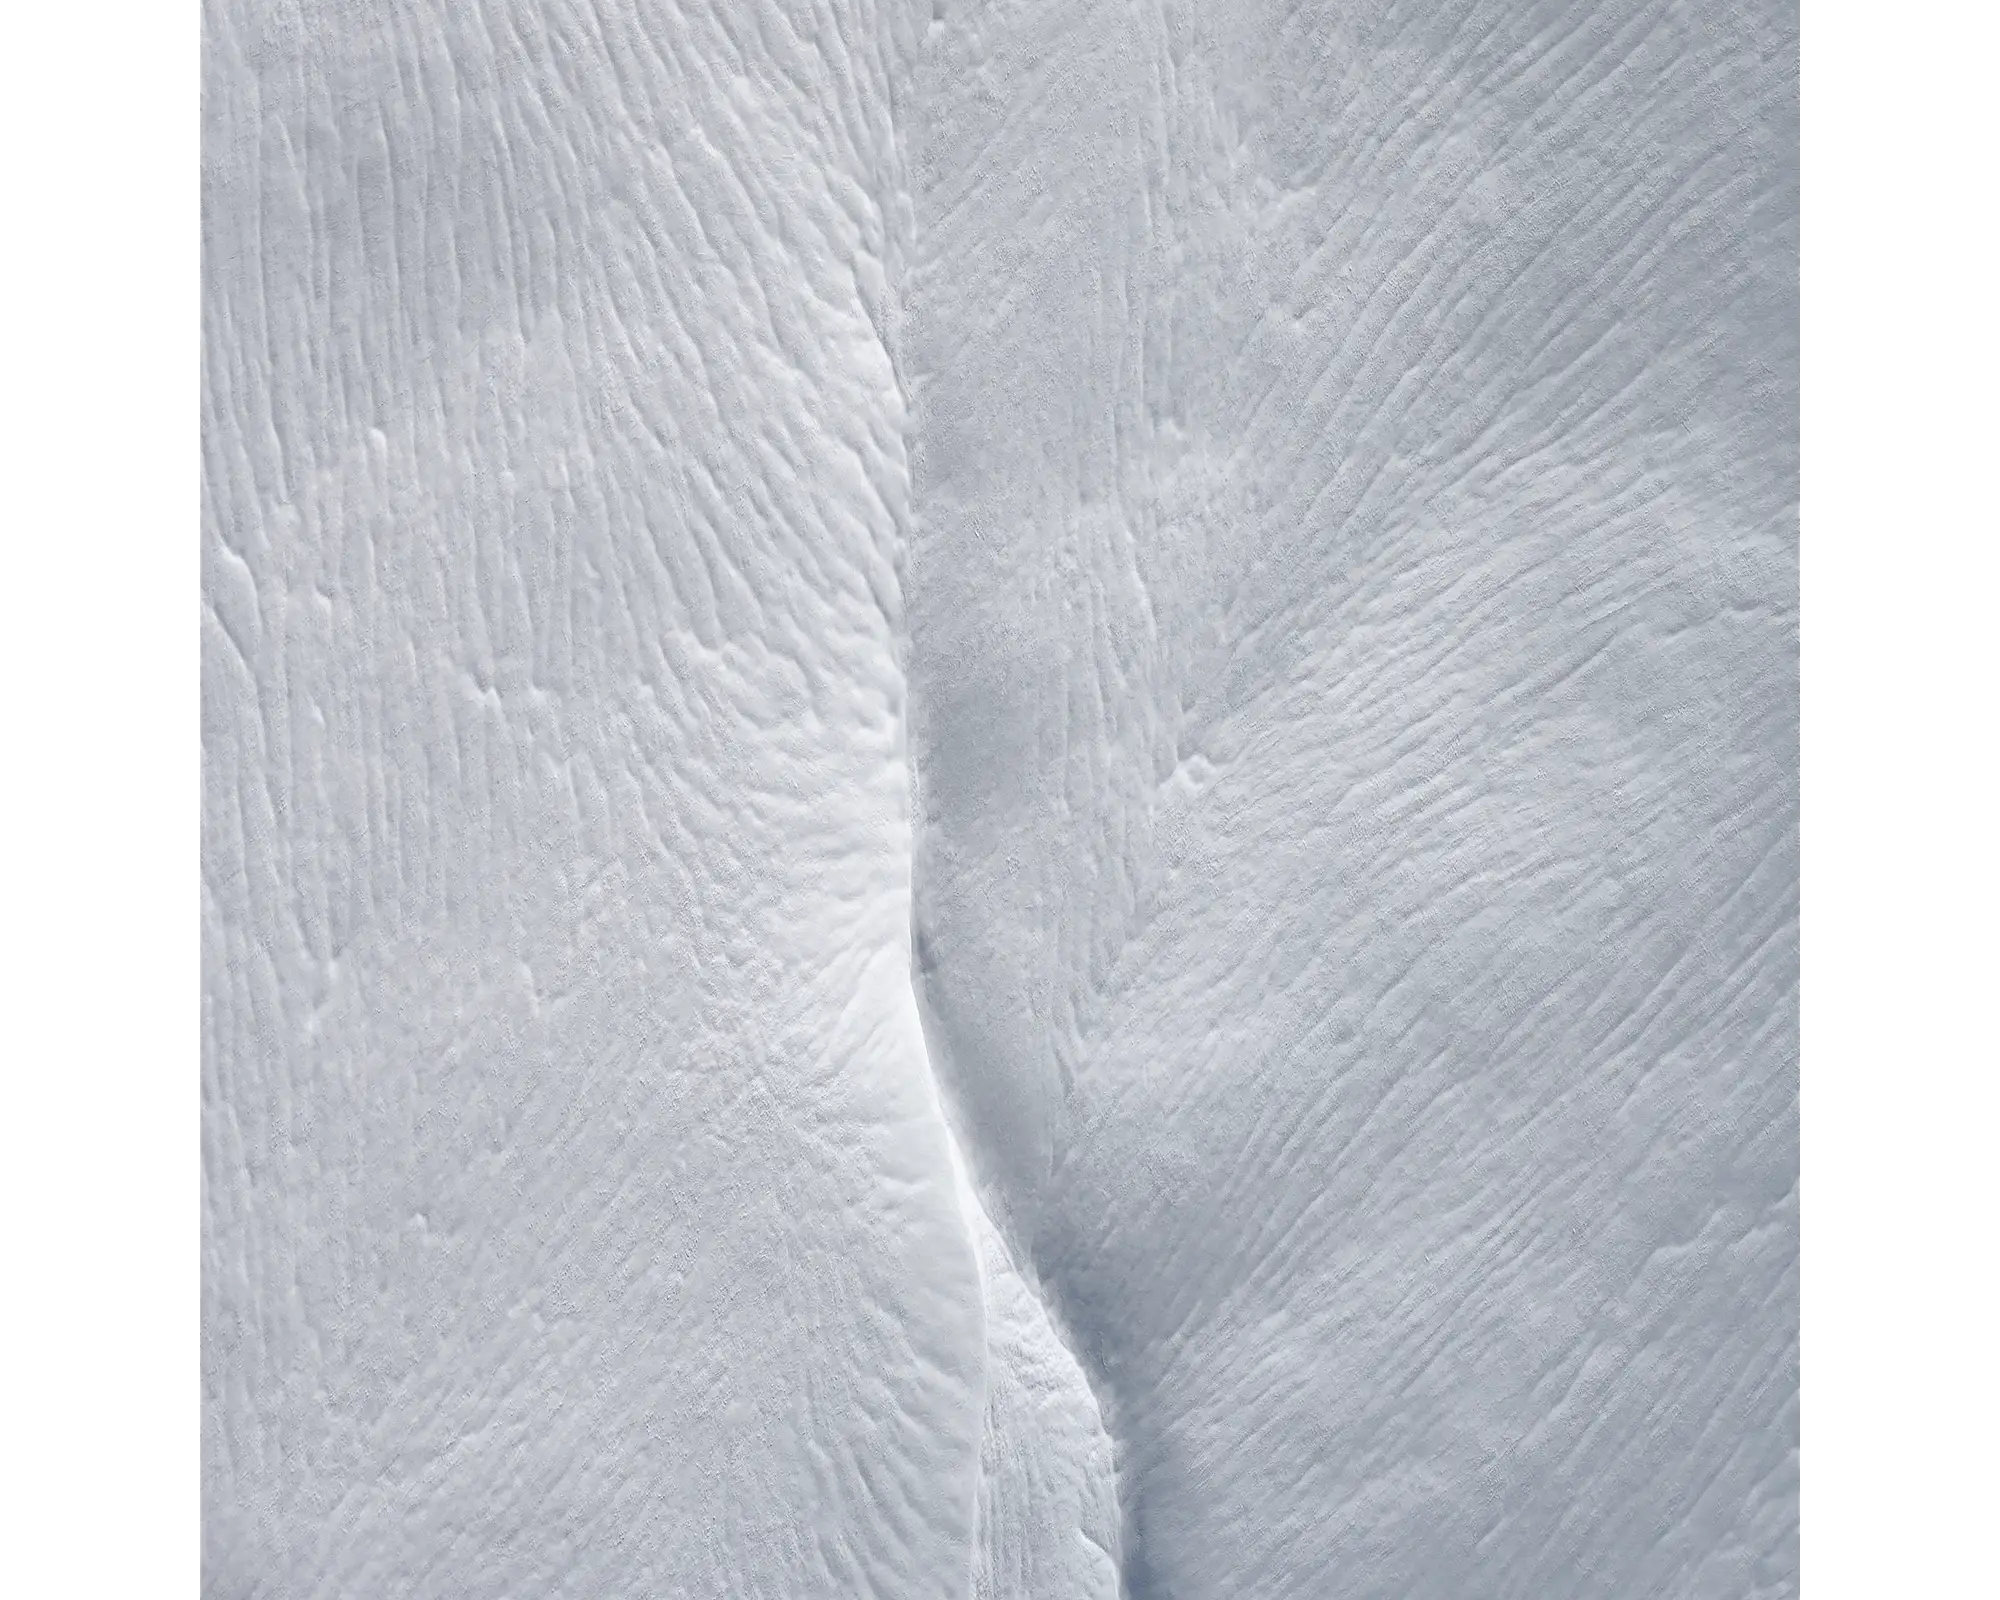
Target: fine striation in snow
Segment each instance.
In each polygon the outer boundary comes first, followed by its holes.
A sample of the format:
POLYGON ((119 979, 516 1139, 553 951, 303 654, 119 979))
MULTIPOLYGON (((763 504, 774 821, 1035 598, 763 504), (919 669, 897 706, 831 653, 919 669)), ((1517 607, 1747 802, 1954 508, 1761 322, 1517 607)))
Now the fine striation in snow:
POLYGON ((215 1596, 1354 1597, 1776 1596, 1797 1591, 1795 43, 1791 8, 1688 0, 1265 4, 1265 0, 589 0, 208 1, 204 101, 204 1589, 215 1596))
POLYGON ((850 9, 428 1, 375 8, 217 0, 208 13, 205 111, 204 1584, 216 1596, 940 1595, 970 1565, 985 1384, 977 1254, 956 1192, 909 979, 909 831, 897 571, 909 511, 904 404, 889 336, 909 221, 893 97, 910 77, 922 19, 850 9))
POLYGON ((1040 1287, 1024 1279, 999 1235, 980 1209, 972 1208, 981 1258, 988 1364, 977 1512, 973 1600, 1016 1600, 1020 1597, 1073 1597, 1077 1600, 1114 1600, 1120 1594, 1121 1518, 1116 1489, 1115 1447, 1086 1374, 1049 1316, 1040 1287))
POLYGON ((1752 1596, 1796 1588, 1796 697, 1792 13, 1711 3, 1297 5, 1011 1, 946 9, 922 58, 911 152, 918 251, 907 294, 917 516, 907 585, 919 794, 918 946, 932 1031, 987 1199, 1083 1356, 1118 1428, 1126 1578, 1132 1596, 1752 1596))

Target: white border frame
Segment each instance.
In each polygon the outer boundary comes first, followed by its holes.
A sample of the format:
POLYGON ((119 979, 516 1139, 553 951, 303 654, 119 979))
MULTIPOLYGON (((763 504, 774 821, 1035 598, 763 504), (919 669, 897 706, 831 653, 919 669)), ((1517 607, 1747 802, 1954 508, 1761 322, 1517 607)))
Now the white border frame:
POLYGON ((190 4, 29 5, 9 11, 0 63, 0 154, 6 224, 0 256, 0 436, 7 506, 0 518, 0 683, 4 688, 0 815, 6 866, 0 889, 0 1078, 7 1090, 0 1200, 6 1230, 0 1352, 8 1395, 0 1452, 7 1528, 0 1587, 19 1596, 193 1596, 199 1585, 199 1043, 198 374, 199 10, 190 4))
POLYGON ((1991 921, 1996 897, 1994 759, 2000 521, 1989 484, 1999 454, 1990 388, 1996 353, 1994 12, 1978 6, 1890 8, 1833 3, 1805 6, 1803 130, 1803 858, 1803 1589, 1814 1600, 1992 1593, 1996 1328, 1989 1311, 2000 1250, 1992 1200, 2000 1122, 1992 1000, 2000 991, 1991 921))
MULTIPOLYGON (((6 1431, 7 1588, 20 1594, 188 1595, 198 1591, 198 222, 198 14, 154 3, 32 7, 10 16, 0 111, 9 224, 3 274, 7 572, 0 677, 5 686, 5 984, 7 1297, 0 1351, 12 1392, 6 1431)), ((1973 6, 1899 12, 1831 2, 1805 7, 1804 230, 1804 1472, 1805 1586, 1814 1597, 1976 1593, 1990 1584, 1996 1332, 1990 1319, 1997 1050, 1987 1012, 1994 992, 1996 670, 1995 353, 1993 13, 1973 6)))

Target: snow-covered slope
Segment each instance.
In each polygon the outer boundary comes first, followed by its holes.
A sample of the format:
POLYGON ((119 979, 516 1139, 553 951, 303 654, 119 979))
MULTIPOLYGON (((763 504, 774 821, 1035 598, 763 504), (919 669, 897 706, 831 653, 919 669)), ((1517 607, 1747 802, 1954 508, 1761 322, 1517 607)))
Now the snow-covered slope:
POLYGON ((884 336, 907 223, 891 99, 917 35, 891 18, 539 4, 287 8, 216 6, 208 30, 205 732, 206 1140, 205 1421, 208 1587, 216 1595, 939 1595, 969 1566, 984 1385, 976 1253, 957 1199, 908 979, 908 815, 895 569, 907 505, 903 402, 884 336))
POLYGON ((209 0, 204 108, 204 1488, 208 1592, 281 1596, 1736 1596, 1796 1589, 1795 710, 1791 12, 1711 4, 1373 4, 528 0, 209 0))
POLYGON ((986 1189, 1106 1388, 1121 1446, 1134 1596, 1753 1595, 1796 1582, 1794 376, 1789 11, 1708 4, 1014 4, 949 9, 922 62, 910 348, 918 515, 909 586, 920 824, 917 941, 934 1033, 986 1189))

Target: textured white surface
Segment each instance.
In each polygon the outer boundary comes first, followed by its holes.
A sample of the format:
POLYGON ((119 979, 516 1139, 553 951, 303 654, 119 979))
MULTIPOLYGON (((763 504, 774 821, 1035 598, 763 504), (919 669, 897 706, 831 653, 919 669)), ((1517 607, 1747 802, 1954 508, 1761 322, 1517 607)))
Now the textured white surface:
POLYGON ((1778 23, 1731 6, 1080 7, 1034 0, 949 16, 924 55, 911 351, 918 524, 911 563, 920 944, 928 1000, 981 1166, 1110 1394, 1123 1445, 1131 1588, 1150 1595, 1750 1595, 1793 1585, 1796 1513, 1794 586, 1787 47, 1778 23))
POLYGON ((901 394, 880 330, 905 222, 889 86, 915 36, 851 17, 849 40, 700 12, 442 4, 389 10, 219 6, 208 36, 206 1461, 209 1586, 219 1594, 937 1594, 940 1575, 967 1564, 983 1387, 975 1254, 955 1197, 908 981, 908 828, 895 570, 908 503, 901 394))
POLYGON ((1792 14, 1695 3, 724 5, 211 3, 205 93, 204 1582, 214 1595, 1742 1596, 1796 1591, 1796 700, 1792 14))

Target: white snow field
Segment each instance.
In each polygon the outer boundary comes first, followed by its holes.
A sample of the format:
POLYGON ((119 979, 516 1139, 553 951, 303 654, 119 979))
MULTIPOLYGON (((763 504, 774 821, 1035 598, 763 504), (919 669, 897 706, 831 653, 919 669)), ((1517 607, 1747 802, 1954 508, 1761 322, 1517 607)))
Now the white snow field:
POLYGON ((978 1600, 1540 1600, 1797 1593, 1796 37, 1791 5, 1700 0, 1118 0, 207 0, 204 103, 204 1592, 236 1597, 978 1596, 978 1600))

